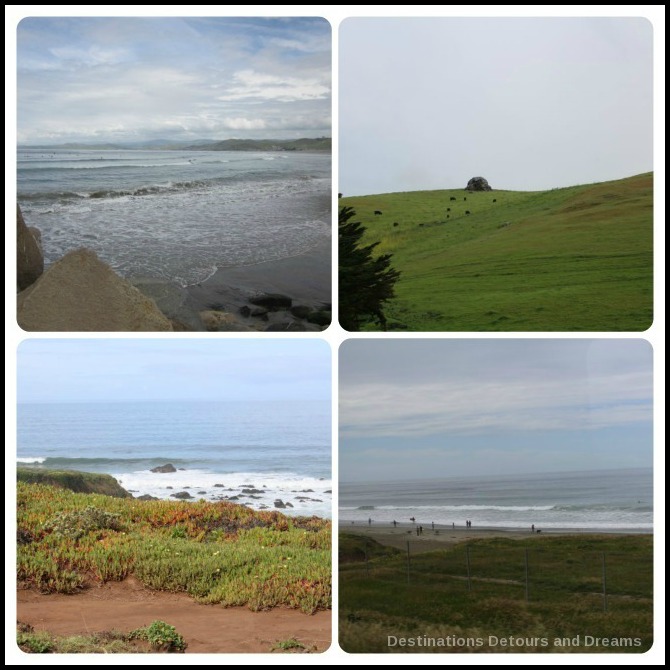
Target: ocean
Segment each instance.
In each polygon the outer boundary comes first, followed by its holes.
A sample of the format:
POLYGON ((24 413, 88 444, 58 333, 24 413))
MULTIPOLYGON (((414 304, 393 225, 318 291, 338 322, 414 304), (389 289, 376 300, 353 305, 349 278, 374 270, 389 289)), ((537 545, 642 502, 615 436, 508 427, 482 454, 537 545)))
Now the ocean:
POLYGON ((530 529, 532 525, 541 530, 653 532, 652 469, 624 469, 596 471, 551 473, 528 475, 449 478, 431 480, 341 484, 339 488, 340 522, 344 524, 359 523, 389 524, 396 520, 399 524, 411 526, 413 516, 418 524, 428 527, 433 523, 438 527, 465 527, 466 520, 472 521, 472 528, 530 529))
POLYGON ((331 443, 330 402, 306 402, 182 402, 19 404, 17 418, 18 464, 35 464, 52 469, 69 469, 110 474, 136 497, 145 494, 167 499, 185 489, 196 499, 216 500, 223 496, 256 509, 273 508, 275 499, 294 506, 280 510, 287 514, 332 517, 331 443), (178 469, 173 473, 152 473, 151 468, 171 463, 178 469))
POLYGON ((28 225, 41 229, 46 266, 73 249, 88 246, 125 278, 152 278, 173 281, 184 287, 207 280, 219 268, 246 265, 299 255, 331 236, 331 154, 297 152, 165 151, 131 150, 48 150, 19 148, 17 170, 18 201, 28 225))

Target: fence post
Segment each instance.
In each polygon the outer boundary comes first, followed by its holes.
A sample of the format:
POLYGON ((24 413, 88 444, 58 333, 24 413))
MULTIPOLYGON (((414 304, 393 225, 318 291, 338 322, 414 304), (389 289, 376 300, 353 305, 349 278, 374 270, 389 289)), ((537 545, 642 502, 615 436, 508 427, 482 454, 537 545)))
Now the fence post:
POLYGON ((469 545, 466 545, 466 563, 467 575, 468 587, 468 591, 472 590, 471 578, 470 561, 470 550, 469 545))
POLYGON ((525 598, 527 603, 529 600, 529 567, 528 552, 528 548, 525 548, 525 598))
POLYGON ((606 576, 606 556, 605 552, 602 552, 602 572, 603 594, 603 611, 606 612, 608 611, 607 595, 606 576))
POLYGON ((409 585, 410 579, 410 543, 408 539, 407 544, 407 582, 409 585))

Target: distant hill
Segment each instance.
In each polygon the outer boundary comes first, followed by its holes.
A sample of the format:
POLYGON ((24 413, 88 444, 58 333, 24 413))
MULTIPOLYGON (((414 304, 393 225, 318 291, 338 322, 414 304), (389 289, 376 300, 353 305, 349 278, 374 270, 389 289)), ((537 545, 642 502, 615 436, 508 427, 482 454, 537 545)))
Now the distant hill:
POLYGON ((331 138, 323 137, 319 138, 303 138, 292 140, 254 140, 232 139, 220 141, 207 139, 184 142, 161 139, 139 142, 101 143, 68 143, 53 145, 21 145, 18 149, 57 150, 176 150, 254 151, 331 151, 331 138))
POLYGON ((364 243, 380 241, 375 253, 393 253, 392 266, 403 273, 396 285, 396 298, 384 309, 391 329, 407 331, 643 331, 651 325, 653 317, 653 173, 649 173, 619 180, 536 192, 493 191, 469 193, 462 189, 381 194, 339 199, 340 206, 352 206, 367 230, 364 243))
POLYGON ((323 138, 305 138, 294 140, 255 140, 233 139, 225 140, 209 144, 196 145, 185 147, 190 150, 243 151, 331 151, 331 138, 321 137, 323 138))

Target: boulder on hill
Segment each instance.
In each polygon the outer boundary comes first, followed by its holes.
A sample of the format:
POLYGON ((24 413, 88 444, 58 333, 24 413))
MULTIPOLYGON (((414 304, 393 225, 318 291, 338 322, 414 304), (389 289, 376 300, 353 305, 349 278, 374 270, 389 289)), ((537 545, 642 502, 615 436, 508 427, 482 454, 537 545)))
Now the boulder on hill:
POLYGON ((20 293, 17 298, 17 320, 20 327, 29 331, 173 331, 172 324, 160 311, 154 302, 118 275, 91 250, 83 248, 68 253, 48 269, 36 282, 20 293))
POLYGON ((486 179, 482 177, 474 177, 469 180, 465 190, 470 191, 491 191, 492 189, 486 179))

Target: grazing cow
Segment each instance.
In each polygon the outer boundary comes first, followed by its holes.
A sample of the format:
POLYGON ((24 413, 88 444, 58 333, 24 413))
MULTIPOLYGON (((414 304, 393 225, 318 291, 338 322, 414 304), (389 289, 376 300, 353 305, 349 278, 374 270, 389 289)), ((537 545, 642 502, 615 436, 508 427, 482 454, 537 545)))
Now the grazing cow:
POLYGON ((375 210, 374 213, 374 215, 382 215, 382 211, 378 210, 375 210))
POLYGON ((463 200, 466 201, 467 199, 467 197, 464 197, 463 200))
POLYGON ((496 203, 497 201, 497 199, 493 199, 493 201, 491 202, 496 203))
POLYGON ((426 224, 423 223, 418 224, 420 227, 422 227, 426 224))
POLYGON ((465 213, 466 215, 470 215, 471 212, 468 210, 466 210, 465 213))
POLYGON ((399 225, 399 223, 398 222, 394 222, 393 225, 393 227, 398 227, 399 225))
POLYGON ((451 211, 450 208, 447 208, 447 212, 450 212, 451 211))
POLYGON ((450 197, 450 201, 456 201, 456 197, 450 197))
POLYGON ((447 219, 450 218, 450 214, 447 214, 446 217, 447 219))

